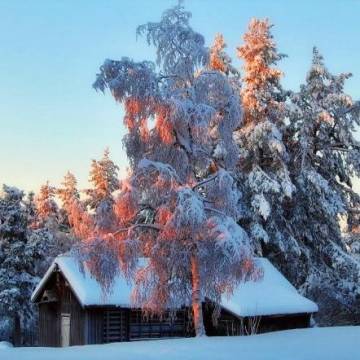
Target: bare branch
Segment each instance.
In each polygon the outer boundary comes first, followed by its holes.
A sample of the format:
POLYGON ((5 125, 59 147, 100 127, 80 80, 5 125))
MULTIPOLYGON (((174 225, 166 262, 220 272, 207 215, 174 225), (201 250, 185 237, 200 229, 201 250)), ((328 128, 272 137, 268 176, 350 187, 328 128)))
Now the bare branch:
POLYGON ((211 177, 199 182, 192 187, 192 190, 194 190, 199 187, 209 182, 214 180, 218 177, 218 173, 217 173, 211 177))
POLYGON ((206 207, 205 205, 204 209, 207 211, 211 211, 219 214, 223 216, 227 216, 225 213, 217 209, 210 207, 206 207))
POLYGON ((121 232, 126 232, 131 230, 135 228, 141 227, 144 228, 149 228, 158 231, 162 230, 162 227, 158 225, 154 224, 135 224, 131 226, 126 228, 121 228, 117 230, 117 231, 112 234, 115 235, 121 232))
POLYGON ((350 112, 358 110, 360 110, 360 101, 356 101, 351 107, 343 111, 336 114, 338 116, 343 116, 350 112))

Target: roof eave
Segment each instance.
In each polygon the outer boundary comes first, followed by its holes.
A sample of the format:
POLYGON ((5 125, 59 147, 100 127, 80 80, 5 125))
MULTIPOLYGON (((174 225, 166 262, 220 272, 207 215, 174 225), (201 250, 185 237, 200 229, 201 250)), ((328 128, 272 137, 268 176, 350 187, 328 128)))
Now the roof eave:
POLYGON ((38 297, 42 291, 48 280, 56 268, 57 264, 54 261, 46 272, 42 279, 41 279, 39 283, 35 288, 31 296, 30 300, 34 303, 38 302, 38 297))
POLYGON ((56 261, 54 261, 45 274, 31 296, 30 300, 34 303, 38 303, 39 302, 38 297, 41 293, 46 285, 50 277, 54 272, 59 271, 67 282, 68 283, 71 290, 72 291, 81 307, 84 308, 87 306, 82 302, 80 297, 74 289, 69 280, 66 276, 64 272, 56 261))

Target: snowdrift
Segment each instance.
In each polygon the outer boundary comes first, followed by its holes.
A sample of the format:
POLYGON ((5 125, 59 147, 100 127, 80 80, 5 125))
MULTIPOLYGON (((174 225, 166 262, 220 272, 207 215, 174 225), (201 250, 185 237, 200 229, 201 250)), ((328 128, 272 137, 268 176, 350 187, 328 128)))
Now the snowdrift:
POLYGON ((103 345, 78 346, 65 348, 12 348, 0 350, 0 360, 105 360, 223 360, 240 359, 263 360, 355 360, 360 359, 359 349, 360 327, 334 327, 332 328, 323 328, 301 329, 270 333, 259 335, 243 337, 215 337, 195 338, 118 343, 103 345))

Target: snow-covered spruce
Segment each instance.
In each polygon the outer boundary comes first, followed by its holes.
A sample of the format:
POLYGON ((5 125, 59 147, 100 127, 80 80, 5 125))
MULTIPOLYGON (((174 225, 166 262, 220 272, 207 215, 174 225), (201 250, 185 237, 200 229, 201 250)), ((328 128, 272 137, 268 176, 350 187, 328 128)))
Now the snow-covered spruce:
POLYGON ((259 255, 268 255, 267 247, 286 253, 297 251, 292 235, 291 229, 288 228, 285 210, 286 203, 292 199, 295 188, 290 178, 288 167, 289 156, 285 146, 283 134, 285 126, 285 119, 287 108, 285 101, 287 95, 280 85, 281 71, 276 68, 277 62, 282 59, 285 55, 279 54, 271 32, 271 23, 267 20, 254 19, 250 22, 248 30, 243 37, 244 42, 238 49, 238 55, 244 62, 244 78, 241 94, 244 110, 244 124, 236 131, 236 138, 240 154, 237 173, 240 180, 239 185, 244 195, 243 204, 244 209, 241 223, 249 231, 253 243, 259 255))
POLYGON ((289 256, 292 269, 283 262, 282 268, 294 283, 301 286, 306 295, 315 299, 319 303, 321 311, 319 321, 326 324, 359 321, 360 277, 360 264, 346 246, 346 240, 340 231, 339 215, 346 213, 350 222, 356 214, 360 206, 360 196, 352 188, 352 178, 360 175, 360 144, 354 137, 355 127, 360 124, 360 107, 344 91, 344 85, 350 74, 332 75, 325 66, 323 59, 318 50, 314 47, 312 63, 306 79, 306 83, 300 87, 300 91, 291 95, 290 123, 287 130, 288 147, 291 157, 291 177, 297 189, 296 193, 288 207, 288 221, 293 231, 293 235, 300 250, 299 255, 289 256))
POLYGON ((354 235, 342 237, 338 215, 347 214, 349 222, 356 224, 358 220, 360 197, 352 188, 351 178, 359 175, 360 144, 354 137, 354 130, 359 123, 360 106, 343 92, 344 83, 350 74, 331 75, 326 68, 319 53, 315 48, 312 65, 306 80, 298 93, 284 92, 279 83, 281 72, 273 67, 283 56, 278 54, 270 30, 270 22, 256 19, 250 23, 248 32, 244 35, 244 43, 238 50, 245 63, 244 85, 241 92, 245 115, 245 122, 237 132, 237 142, 240 150, 239 173, 239 184, 243 194, 243 215, 239 221, 249 233, 257 252, 270 258, 304 294, 317 301, 320 306, 318 321, 323 324, 333 324, 337 322, 349 323, 360 320, 359 307, 359 286, 360 268, 352 246, 354 235))
POLYGON ((69 249, 72 239, 65 230, 61 232, 56 218, 57 208, 53 200, 53 189, 47 184, 41 188, 39 196, 35 197, 32 192, 24 199, 24 193, 16 188, 4 185, 0 198, 0 312, 1 324, 0 335, 4 339, 12 338, 15 344, 26 343, 29 339, 24 335, 35 332, 37 317, 35 309, 31 303, 29 297, 35 285, 51 263, 54 257, 60 253, 69 249))
POLYGON ((24 193, 16 188, 4 185, 0 199, 0 317, 2 320, 2 324, 7 326, 7 336, 12 336, 13 340, 16 344, 20 344, 21 338, 21 326, 29 327, 34 321, 34 310, 29 298, 34 287, 38 281, 39 269, 41 267, 47 252, 47 248, 53 239, 51 235, 48 231, 33 230, 28 228, 29 220, 29 211, 24 200, 24 193))
POLYGON ((117 174, 119 168, 110 158, 110 154, 108 148, 104 152, 102 159, 92 161, 90 173, 90 181, 93 185, 93 188, 85 190, 87 197, 84 202, 84 206, 89 208, 92 211, 94 211, 94 225, 99 232, 105 232, 113 230, 112 227, 114 223, 113 204, 114 202, 112 193, 119 189, 119 182, 117 174))

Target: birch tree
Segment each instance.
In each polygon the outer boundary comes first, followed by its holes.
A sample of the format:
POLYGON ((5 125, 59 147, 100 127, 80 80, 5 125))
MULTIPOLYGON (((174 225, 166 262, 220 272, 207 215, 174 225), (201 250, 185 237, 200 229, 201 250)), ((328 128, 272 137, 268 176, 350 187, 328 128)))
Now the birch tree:
MULTIPOLYGON (((221 295, 232 290, 239 282, 255 273, 255 266, 247 233, 237 223, 242 211, 241 196, 233 170, 238 158, 238 149, 233 140, 233 133, 241 123, 242 114, 238 91, 239 87, 238 78, 222 68, 211 66, 209 49, 205 45, 203 36, 192 29, 189 23, 190 15, 180 4, 164 12, 159 22, 148 23, 139 27, 137 33, 156 49, 156 63, 149 61, 137 62, 125 57, 120 60, 106 60, 100 69, 94 87, 101 91, 109 90, 117 102, 125 107, 124 123, 128 130, 123 140, 131 168, 130 175, 122 181, 120 192, 115 204, 117 230, 106 236, 123 271, 134 276, 135 281, 134 302, 146 311, 159 312, 185 305, 191 305, 193 311, 195 331, 198 336, 205 335, 201 303, 207 298, 219 303, 221 295), (143 256, 147 259, 146 265, 136 270, 137 260, 143 256)), ((103 283, 112 279, 100 269, 96 275, 103 283)))

